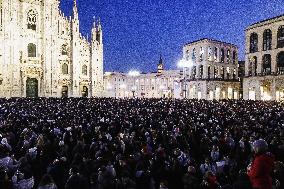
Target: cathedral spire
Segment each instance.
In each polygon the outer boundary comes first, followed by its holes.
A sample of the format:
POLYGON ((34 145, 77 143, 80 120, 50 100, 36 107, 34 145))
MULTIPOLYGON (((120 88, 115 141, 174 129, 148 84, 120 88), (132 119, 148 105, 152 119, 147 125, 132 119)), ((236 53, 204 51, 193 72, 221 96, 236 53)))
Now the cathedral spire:
POLYGON ((98 31, 101 31, 102 29, 100 18, 98 18, 98 31))
POLYGON ((78 13, 77 2, 76 1, 78 0, 74 0, 73 7, 73 17, 74 19, 78 19, 78 13))

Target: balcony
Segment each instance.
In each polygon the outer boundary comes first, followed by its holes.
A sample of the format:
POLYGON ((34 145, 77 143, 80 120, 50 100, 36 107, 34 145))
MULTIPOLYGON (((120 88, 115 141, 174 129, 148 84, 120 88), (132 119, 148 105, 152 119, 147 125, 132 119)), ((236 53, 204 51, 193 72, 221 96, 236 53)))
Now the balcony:
MULTIPOLYGON (((221 78, 193 78, 194 77, 185 80, 188 82, 195 81, 217 81, 232 82, 238 82, 241 80, 238 78, 229 78, 231 79, 225 78, 227 79, 221 78)), ((183 81, 182 79, 181 81, 183 81)))
POLYGON ((254 77, 258 77, 269 76, 273 76, 284 75, 284 70, 279 70, 276 72, 265 72, 254 74, 250 73, 245 76, 245 78, 254 77))

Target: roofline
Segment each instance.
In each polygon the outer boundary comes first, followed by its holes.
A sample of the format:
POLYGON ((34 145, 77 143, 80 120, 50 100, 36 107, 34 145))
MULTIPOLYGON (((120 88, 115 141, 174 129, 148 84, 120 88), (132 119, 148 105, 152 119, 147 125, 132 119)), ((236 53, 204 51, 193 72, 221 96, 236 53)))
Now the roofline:
POLYGON ((284 14, 282 14, 271 18, 265 19, 254 23, 248 26, 246 30, 249 29, 251 29, 249 28, 258 24, 272 20, 283 17, 284 15, 284 14))
POLYGON ((237 49, 238 47, 238 46, 234 44, 218 40, 214 39, 206 38, 201 38, 201 39, 190 42, 187 43, 182 46, 185 46, 195 43, 203 41, 207 41, 206 40, 211 42, 215 42, 225 44, 236 47, 237 49))

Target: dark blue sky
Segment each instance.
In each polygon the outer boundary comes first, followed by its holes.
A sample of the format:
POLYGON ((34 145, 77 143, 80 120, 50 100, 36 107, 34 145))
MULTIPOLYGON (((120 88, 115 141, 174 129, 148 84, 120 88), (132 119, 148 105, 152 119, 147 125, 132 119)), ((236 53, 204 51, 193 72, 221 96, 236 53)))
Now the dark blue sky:
MULTIPOLYGON (((239 47, 239 59, 244 59, 245 29, 248 25, 261 20, 279 15, 284 13, 284 0, 77 0, 78 10, 79 8, 80 30, 84 36, 90 35, 94 15, 101 18, 103 28, 104 52, 104 59, 105 71, 123 71, 127 72, 131 69, 137 69, 141 71, 155 71, 160 55, 164 57, 166 69, 175 68, 178 61, 182 56, 182 47, 185 43, 205 37, 224 41, 235 44, 239 47)), ((72 14, 73 0, 61 0, 61 7, 64 13, 68 16, 72 14)))

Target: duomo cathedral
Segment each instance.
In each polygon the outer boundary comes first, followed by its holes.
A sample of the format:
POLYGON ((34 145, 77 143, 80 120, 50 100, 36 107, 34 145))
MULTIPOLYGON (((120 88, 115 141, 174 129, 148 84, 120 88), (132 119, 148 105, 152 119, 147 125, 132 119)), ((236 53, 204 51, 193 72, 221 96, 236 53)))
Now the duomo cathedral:
POLYGON ((59 0, 0 0, 0 97, 83 97, 99 96, 103 90, 103 52, 102 29, 101 25, 99 21, 94 21, 90 40, 83 36, 79 31, 79 22, 76 0, 74 0, 73 11, 72 16, 68 17, 64 16, 59 7, 59 0))

